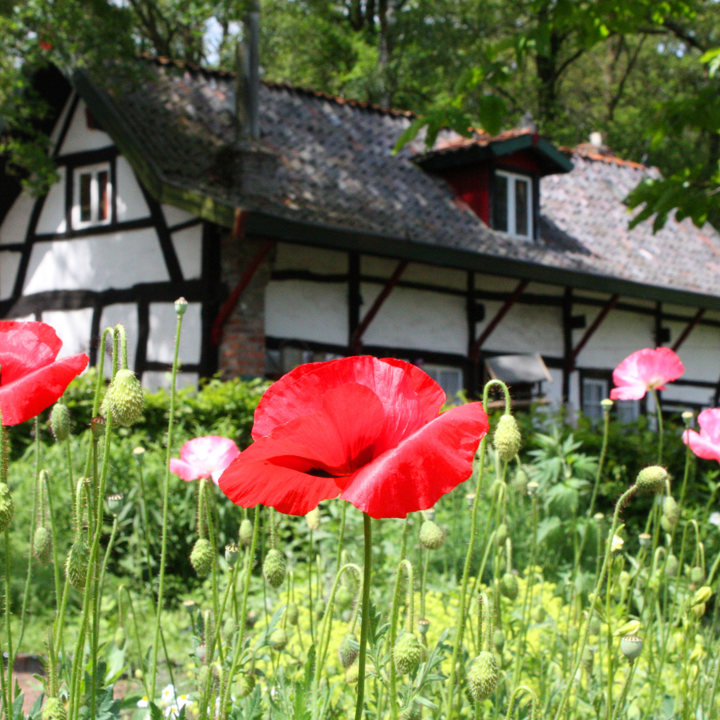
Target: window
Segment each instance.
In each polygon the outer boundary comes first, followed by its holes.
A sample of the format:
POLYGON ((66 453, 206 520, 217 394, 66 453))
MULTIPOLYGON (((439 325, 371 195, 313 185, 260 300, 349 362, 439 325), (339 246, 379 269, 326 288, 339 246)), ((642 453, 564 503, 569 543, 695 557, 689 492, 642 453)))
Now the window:
POLYGON ((112 190, 110 180, 110 170, 108 164, 75 169, 74 176, 75 181, 73 211, 73 227, 78 228, 109 223, 111 219, 111 198, 112 190))
MULTIPOLYGON (((600 420, 603 416, 601 401, 609 397, 609 383, 607 379, 594 377, 584 377, 582 381, 581 396, 581 408, 583 413, 594 422, 600 420)), ((615 401, 614 406, 617 418, 620 423, 630 423, 636 421, 640 414, 640 401, 615 401)))
POLYGON ((422 369, 426 373, 442 387, 446 394, 447 402, 451 403, 456 400, 458 395, 464 388, 463 374, 462 369, 443 366, 431 365, 423 364, 419 365, 422 369))
POLYGON ((532 178, 498 170, 495 174, 493 212, 493 228, 515 237, 530 239, 533 235, 532 178))

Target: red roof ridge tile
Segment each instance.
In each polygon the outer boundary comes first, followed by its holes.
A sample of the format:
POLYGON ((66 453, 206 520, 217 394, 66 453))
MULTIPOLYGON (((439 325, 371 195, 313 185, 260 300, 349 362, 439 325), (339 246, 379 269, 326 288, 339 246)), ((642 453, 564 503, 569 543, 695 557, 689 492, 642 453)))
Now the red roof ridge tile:
POLYGON ((573 147, 564 146, 557 148, 562 152, 573 155, 577 155, 590 160, 597 161, 643 170, 650 170, 649 166, 639 162, 624 159, 608 151, 604 151, 599 148, 595 151, 589 150, 586 143, 573 147))

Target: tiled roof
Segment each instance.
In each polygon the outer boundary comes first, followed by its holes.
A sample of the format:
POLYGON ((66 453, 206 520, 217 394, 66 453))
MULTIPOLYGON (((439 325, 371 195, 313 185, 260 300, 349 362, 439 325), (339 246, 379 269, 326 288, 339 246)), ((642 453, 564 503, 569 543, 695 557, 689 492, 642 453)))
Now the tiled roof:
POLYGON ((579 277, 606 277, 719 297, 720 241, 715 232, 701 233, 687 223, 668 222, 667 228, 653 237, 650 222, 628 232, 628 215, 621 201, 646 170, 630 165, 574 155, 575 171, 542 179, 541 242, 529 243, 493 232, 464 205, 456 203, 448 184, 413 163, 413 156, 425 151, 419 139, 395 155, 394 144, 413 116, 283 85, 260 84, 260 140, 243 150, 259 150, 255 163, 236 144, 235 81, 233 75, 155 62, 146 76, 131 89, 119 90, 116 83, 111 95, 95 86, 94 103, 100 102, 106 118, 112 118, 108 131, 130 139, 136 157, 149 164, 164 185, 210 198, 213 202, 281 219, 386 238, 385 253, 393 255, 393 243, 425 248, 426 254, 454 251, 453 258, 480 259, 491 273, 493 257, 505 275, 521 265, 526 277, 550 268, 579 277))

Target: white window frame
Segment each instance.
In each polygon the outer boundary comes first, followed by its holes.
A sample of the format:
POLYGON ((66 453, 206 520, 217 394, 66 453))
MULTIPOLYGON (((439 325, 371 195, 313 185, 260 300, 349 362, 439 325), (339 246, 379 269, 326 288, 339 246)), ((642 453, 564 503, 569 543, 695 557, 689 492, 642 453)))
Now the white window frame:
POLYGON ((609 397, 609 383, 606 379, 586 376, 581 379, 582 387, 582 405, 581 409, 584 415, 589 418, 592 422, 600 421, 603 417, 602 400, 609 397), (588 391, 591 386, 600 389, 599 400, 595 401, 588 398, 589 393, 588 391))
POLYGON ((533 187, 533 179, 529 176, 502 170, 495 170, 496 177, 504 177, 507 181, 507 206, 506 213, 508 226, 506 230, 499 230, 512 237, 527 240, 531 240, 534 236, 533 187), (527 234, 522 234, 517 231, 516 224, 516 202, 517 198, 516 183, 520 181, 527 184, 527 205, 526 210, 528 221, 527 234))
POLYGON ((106 225, 110 224, 112 219, 113 192, 110 163, 101 163, 95 165, 78 167, 73 170, 73 190, 72 225, 74 229, 106 225), (81 188, 82 178, 90 174, 90 219, 84 221, 81 217, 82 208, 81 199, 81 188), (98 179, 101 173, 107 173, 107 217, 100 218, 100 206, 101 200, 98 179))

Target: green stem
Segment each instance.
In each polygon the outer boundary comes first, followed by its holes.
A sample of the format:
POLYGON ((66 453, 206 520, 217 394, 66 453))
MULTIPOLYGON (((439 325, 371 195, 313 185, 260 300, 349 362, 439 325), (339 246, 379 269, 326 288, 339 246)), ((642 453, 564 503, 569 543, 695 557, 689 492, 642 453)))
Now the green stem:
POLYGON ((652 388, 650 391, 654 401, 656 410, 658 425, 658 459, 657 461, 658 465, 662 464, 664 436, 662 411, 659 396, 656 389, 652 388))
POLYGON ((364 708, 365 672, 366 664, 367 644, 370 621, 370 588, 372 565, 372 519, 367 513, 363 513, 364 547, 364 556, 363 579, 361 610, 361 629, 358 662, 358 678, 355 720, 361 720, 364 708))
POLYGON ((150 692, 150 699, 155 697, 157 670, 157 663, 159 650, 161 621, 165 584, 165 570, 167 555, 169 503, 169 466, 172 453, 173 430, 177 390, 176 383, 178 369, 179 343, 183 317, 183 313, 177 313, 176 333, 171 378, 169 414, 167 436, 167 446, 164 470, 161 543, 161 555, 158 582, 158 588, 156 609, 155 626, 152 648, 150 692))

